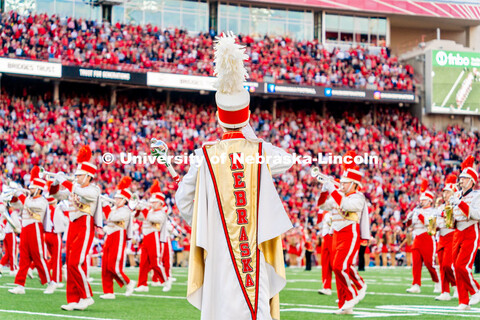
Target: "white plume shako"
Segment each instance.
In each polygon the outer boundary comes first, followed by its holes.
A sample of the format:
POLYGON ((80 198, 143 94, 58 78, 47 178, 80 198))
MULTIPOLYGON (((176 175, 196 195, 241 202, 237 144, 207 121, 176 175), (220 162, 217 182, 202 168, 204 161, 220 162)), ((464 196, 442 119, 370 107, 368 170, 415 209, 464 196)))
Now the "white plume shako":
POLYGON ((249 59, 245 52, 245 47, 235 43, 236 37, 231 31, 216 38, 215 45, 215 64, 214 75, 218 76, 214 86, 217 90, 216 95, 216 103, 218 107, 218 114, 219 122, 224 128, 235 129, 241 128, 248 123, 250 115, 249 106, 250 100, 250 96, 248 92, 244 87, 244 81, 248 76, 247 71, 244 66, 244 60, 249 59))

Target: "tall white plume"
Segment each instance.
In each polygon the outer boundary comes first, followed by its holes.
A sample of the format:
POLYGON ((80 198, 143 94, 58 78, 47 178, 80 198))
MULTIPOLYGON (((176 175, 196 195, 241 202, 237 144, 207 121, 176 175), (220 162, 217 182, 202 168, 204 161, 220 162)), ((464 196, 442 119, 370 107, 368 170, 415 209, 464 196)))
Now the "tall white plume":
POLYGON ((231 30, 226 34, 222 33, 221 37, 216 37, 214 49, 215 49, 215 57, 214 61, 215 65, 214 71, 214 75, 217 76, 217 80, 214 86, 220 92, 226 94, 230 94, 238 92, 245 89, 243 88, 243 84, 246 78, 248 78, 247 70, 245 69, 243 61, 248 59, 248 55, 245 54, 245 47, 235 43, 236 37, 231 30))

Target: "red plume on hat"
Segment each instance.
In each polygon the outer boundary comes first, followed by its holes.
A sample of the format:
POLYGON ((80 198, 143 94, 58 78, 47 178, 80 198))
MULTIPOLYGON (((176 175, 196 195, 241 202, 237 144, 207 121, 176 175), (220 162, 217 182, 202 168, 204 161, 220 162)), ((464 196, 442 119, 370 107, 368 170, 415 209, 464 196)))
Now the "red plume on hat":
POLYGON ((89 146, 87 145, 81 147, 77 156, 77 163, 88 162, 92 157, 92 152, 89 146))
POLYGON ((359 167, 355 164, 354 159, 357 155, 356 155, 355 151, 351 150, 347 152, 343 158, 342 164, 343 170, 353 169, 354 170, 359 170, 359 167), (346 163, 346 161, 345 161, 347 157, 349 157, 349 161, 347 161, 351 163, 346 163))
POLYGON ((31 171, 30 173, 31 177, 30 180, 33 181, 33 179, 39 178, 40 170, 41 169, 37 166, 34 166, 31 171))
POLYGON ((130 187, 132 180, 130 177, 126 176, 122 178, 117 187, 120 190, 122 190, 130 187))
POLYGON ((424 193, 428 188, 429 184, 428 180, 424 179, 423 178, 421 185, 421 192, 424 193))
POLYGON ((446 179, 446 184, 456 184, 457 180, 457 176, 454 174, 449 174, 446 179))
POLYGON ((153 183, 150 189, 150 193, 152 194, 156 193, 160 193, 161 191, 160 186, 158 180, 155 179, 153 182, 153 183))
POLYGON ((463 161, 461 165, 461 169, 462 171, 466 168, 473 168, 474 162, 475 161, 474 157, 470 155, 463 161))

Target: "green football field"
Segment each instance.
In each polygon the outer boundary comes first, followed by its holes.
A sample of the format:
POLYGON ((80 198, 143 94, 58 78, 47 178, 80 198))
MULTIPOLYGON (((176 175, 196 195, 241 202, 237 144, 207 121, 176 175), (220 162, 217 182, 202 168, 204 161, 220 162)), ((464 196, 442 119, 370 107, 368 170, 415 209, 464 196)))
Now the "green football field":
MULTIPOLYGON (((368 284, 367 297, 354 309, 354 315, 335 315, 331 313, 337 309, 335 302, 336 296, 321 296, 316 292, 321 286, 321 270, 317 268, 310 272, 299 269, 287 269, 288 284, 281 294, 281 319, 301 320, 350 318, 352 317, 370 319, 374 318, 405 319, 455 319, 480 318, 480 306, 469 311, 459 312, 455 310, 458 300, 439 302, 434 300, 433 285, 426 272, 422 273, 424 282, 421 294, 406 294, 405 289, 409 287, 411 280, 411 269, 401 268, 370 268, 361 274, 368 284)), ((65 303, 65 288, 59 289, 52 295, 44 295, 38 279, 27 279, 26 295, 13 295, 7 292, 8 288, 13 287, 14 278, 7 273, 0 280, 0 320, 19 319, 25 320, 34 319, 132 319, 136 320, 151 319, 200 319, 200 313, 185 300, 187 277, 187 270, 175 268, 172 272, 177 279, 169 293, 163 293, 161 287, 150 287, 150 293, 135 294, 128 298, 123 295, 124 289, 117 288, 117 300, 102 300, 97 297, 101 292, 100 270, 93 270, 91 275, 94 279, 92 286, 94 292, 95 304, 84 311, 62 311, 59 306, 65 303)), ((138 271, 129 269, 127 273, 133 279, 137 279, 138 271)), ((228 303, 228 301, 220 301, 217 303, 228 303)))
MULTIPOLYGON (((433 67, 433 82, 432 103, 440 110, 445 109, 449 110, 451 106, 456 110, 456 95, 467 76, 472 70, 468 69, 466 72, 463 68, 449 67, 433 67)), ((461 110, 480 113, 480 81, 473 81, 472 89, 461 110)))

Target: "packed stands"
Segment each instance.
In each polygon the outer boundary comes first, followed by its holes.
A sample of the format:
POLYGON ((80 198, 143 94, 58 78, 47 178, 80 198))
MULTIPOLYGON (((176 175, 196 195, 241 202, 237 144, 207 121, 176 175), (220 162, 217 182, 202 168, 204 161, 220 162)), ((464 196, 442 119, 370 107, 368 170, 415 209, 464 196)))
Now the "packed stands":
MULTIPOLYGON (((88 143, 94 151, 100 174, 96 180, 106 194, 112 193, 120 178, 125 174, 133 176, 135 188, 142 196, 154 178, 159 178, 170 205, 172 205, 175 186, 162 165, 124 165, 118 160, 121 152, 148 153, 148 141, 153 137, 166 141, 174 154, 189 154, 205 141, 218 139, 222 133, 216 122, 214 105, 191 102, 203 100, 196 96, 182 99, 178 98, 167 107, 164 99, 136 98, 132 96, 120 96, 116 106, 109 107, 108 99, 101 95, 64 93, 61 102, 53 102, 51 91, 31 96, 26 88, 21 94, 12 95, 3 89, 0 105, 0 166, 4 174, 26 185, 32 165, 41 165, 50 171, 72 172, 75 167, 75 155, 80 144, 88 143), (102 164, 101 155, 107 152, 114 154, 117 160, 111 165, 102 164)), ((271 111, 258 108, 252 110, 251 123, 258 136, 297 155, 341 154, 353 149, 359 154, 367 153, 379 155, 381 165, 361 168, 365 171, 364 190, 371 204, 372 236, 370 247, 373 254, 387 250, 397 253, 405 250, 407 234, 403 221, 405 214, 415 206, 421 178, 428 178, 431 182, 430 186, 439 192, 445 175, 451 171, 455 162, 468 153, 479 159, 479 135, 457 127, 451 127, 444 131, 429 130, 406 110, 395 108, 380 108, 375 112, 349 112, 340 116, 322 115, 314 109, 294 110, 278 106, 275 120, 271 111)), ((286 244, 303 246, 306 229, 316 228, 317 216, 316 199, 320 191, 319 184, 309 175, 310 165, 295 164, 291 170, 277 179, 278 192, 296 229, 286 234, 286 244)), ((339 176, 341 170, 339 165, 321 166, 323 172, 339 176)), ((176 221, 188 232, 188 227, 180 219, 176 207, 172 206, 176 221)), ((176 165, 177 171, 184 175, 189 165, 176 165)), ((314 231, 313 242, 318 242, 314 231)))
MULTIPOLYGON (((71 18, 61 18, 54 15, 40 14, 23 17, 14 12, 1 14, 1 46, 0 57, 19 58, 38 60, 60 61, 65 65, 85 66, 138 72, 157 71, 195 75, 213 76, 213 44, 214 38, 210 33, 192 34, 184 30, 162 30, 153 25, 140 26, 104 23, 71 18)), ((252 81, 262 82, 267 80, 271 82, 307 85, 355 88, 367 88, 377 90, 415 90, 414 71, 410 65, 402 65, 397 58, 391 55, 388 48, 383 47, 378 54, 360 46, 347 49, 334 48, 329 50, 317 41, 297 41, 288 38, 272 37, 254 38, 248 35, 239 35, 240 42, 246 46, 249 59, 246 65, 252 81)))

